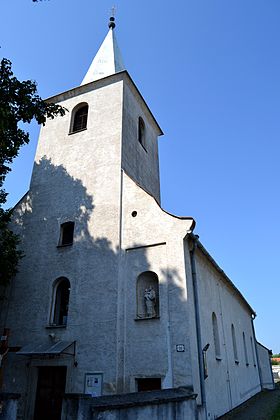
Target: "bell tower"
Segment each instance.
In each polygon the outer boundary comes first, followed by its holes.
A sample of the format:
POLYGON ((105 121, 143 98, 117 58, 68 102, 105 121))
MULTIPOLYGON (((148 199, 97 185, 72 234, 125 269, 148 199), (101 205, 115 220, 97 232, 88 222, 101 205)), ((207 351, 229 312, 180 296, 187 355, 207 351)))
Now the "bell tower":
MULTIPOLYGON (((109 30, 103 42, 93 60, 80 86, 52 97, 50 100, 64 106, 68 111, 64 117, 48 121, 41 131, 35 160, 39 169, 38 162, 44 157, 51 160, 54 165, 63 165, 68 173, 76 179, 80 180, 90 193, 94 193, 99 202, 112 202, 112 183, 117 193, 120 174, 122 169, 136 182, 160 202, 159 168, 157 139, 162 132, 144 100, 125 68, 123 62, 116 38, 114 17, 110 17, 109 30)), ((36 170, 36 163, 31 184, 32 188, 45 181, 36 170)))
MULTIPOLYGON (((59 104, 67 109, 65 116, 47 120, 45 125, 41 128, 29 190, 16 207, 13 214, 14 230, 21 238, 21 244, 25 254, 18 273, 7 319, 7 323, 13 332, 11 345, 23 347, 21 355, 29 354, 25 346, 29 340, 32 329, 32 343, 38 343, 50 348, 50 340, 60 343, 75 343, 77 363, 73 366, 71 359, 67 367, 67 375, 71 392, 81 392, 85 373, 89 371, 104 372, 104 393, 124 392, 130 388, 125 376, 124 349, 123 341, 126 333, 125 320, 125 293, 133 289, 124 285, 132 271, 126 272, 126 243, 139 241, 137 233, 129 240, 134 228, 141 223, 141 217, 134 217, 137 212, 150 221, 150 208, 158 214, 161 210, 158 204, 160 200, 158 149, 157 138, 163 133, 124 66, 115 36, 115 24, 113 16, 109 23, 109 31, 93 60, 80 86, 58 94, 48 100, 59 104), (18 311, 13 308, 26 308, 23 316, 18 318, 18 311), (147 199, 150 206, 143 206, 147 199), (141 198, 135 196, 136 189, 141 198)), ((148 270, 148 260, 144 254, 141 259, 144 271, 148 270)), ((34 381, 31 395, 36 393, 36 381, 34 381)), ((19 383, 18 390, 23 389, 25 385, 19 383)), ((37 370, 31 369, 35 376, 37 370)))

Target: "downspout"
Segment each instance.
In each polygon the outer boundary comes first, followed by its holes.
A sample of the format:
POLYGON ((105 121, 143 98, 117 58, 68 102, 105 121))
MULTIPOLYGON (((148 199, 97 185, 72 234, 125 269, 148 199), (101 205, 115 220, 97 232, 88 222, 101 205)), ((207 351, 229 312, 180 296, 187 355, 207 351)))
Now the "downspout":
POLYGON ((259 377, 260 382, 261 390, 263 390, 263 385, 262 376, 260 368, 259 356, 258 354, 257 343, 255 333, 254 323, 253 322, 255 318, 255 315, 253 315, 253 317, 251 319, 252 328, 254 340, 255 346, 255 350, 257 362, 259 377))
POLYGON ((199 374, 200 380, 200 387, 202 407, 204 407, 205 413, 205 418, 207 418, 206 398, 205 385, 204 369, 203 360, 203 353, 201 335, 201 328, 199 308, 198 292, 197 279, 196 265, 195 260, 195 252, 197 245, 198 235, 191 235, 193 242, 192 241, 193 246, 190 250, 190 260, 191 264, 192 280, 194 299, 194 304, 196 327, 196 333, 198 353, 199 374))
POLYGON ((171 282, 171 276, 168 270, 167 276, 168 280, 167 289, 168 287, 167 298, 167 309, 168 307, 167 314, 167 327, 166 331, 167 343, 167 351, 168 369, 166 373, 165 377, 163 381, 163 389, 167 388, 171 388, 174 386, 173 369, 172 347, 171 338, 170 314, 170 309, 169 311, 170 305, 169 286, 171 282))
POLYGON ((126 300, 124 290, 122 267, 123 266, 122 262, 123 254, 122 246, 123 232, 123 171, 121 168, 120 177, 120 200, 119 205, 120 211, 119 226, 118 263, 118 281, 117 288, 118 286, 117 303, 117 310, 116 353, 116 388, 115 392, 120 393, 124 392, 125 386, 125 320, 125 302, 126 300))
POLYGON ((225 331, 224 325, 223 310, 221 296, 220 288, 221 288, 220 284, 218 284, 218 289, 219 303, 221 320, 223 339, 223 345, 225 354, 226 368, 226 375, 227 379, 226 379, 228 390, 228 399, 230 411, 233 407, 232 396, 231 383, 229 371, 229 364, 227 348, 226 344, 225 331))
POLYGON ((269 350, 269 360, 270 370, 272 381, 273 389, 275 389, 275 385, 273 373, 271 359, 272 354, 272 350, 269 350))

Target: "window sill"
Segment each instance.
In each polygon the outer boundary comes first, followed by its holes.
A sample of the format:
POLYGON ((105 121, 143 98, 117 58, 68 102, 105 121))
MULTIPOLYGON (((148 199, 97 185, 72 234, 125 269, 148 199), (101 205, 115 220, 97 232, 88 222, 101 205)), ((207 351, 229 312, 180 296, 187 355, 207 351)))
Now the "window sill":
POLYGON ((48 325, 44 328, 49 329, 55 328, 55 329, 59 328, 61 329, 65 329, 67 325, 59 325, 52 324, 48 325))
POLYGON ((157 316, 153 317, 144 317, 142 318, 138 317, 133 320, 137 321, 142 321, 151 320, 160 319, 160 316, 157 316))
POLYGON ((216 356, 216 360, 220 362, 221 360, 222 362, 222 357, 218 356, 216 356))
POLYGON ((70 244, 57 245, 57 248, 62 248, 69 247, 73 245, 73 243, 68 243, 70 244))
POLYGON ((69 132, 68 135, 72 135, 83 131, 87 130, 87 128, 85 128, 78 130, 69 132))

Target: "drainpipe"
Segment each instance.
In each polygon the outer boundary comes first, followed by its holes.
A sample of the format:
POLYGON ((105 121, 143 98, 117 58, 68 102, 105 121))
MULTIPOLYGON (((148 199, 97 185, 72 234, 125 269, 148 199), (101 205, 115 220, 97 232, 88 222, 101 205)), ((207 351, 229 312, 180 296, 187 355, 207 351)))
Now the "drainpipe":
POLYGON ((232 394, 231 387, 231 383, 229 371, 229 362, 227 348, 225 334, 223 311, 221 297, 221 293, 220 291, 221 287, 219 283, 218 285, 218 289, 219 303, 221 320, 223 339, 223 343, 225 355, 226 367, 226 379, 228 390, 228 401, 230 409, 230 410, 233 409, 232 394))
POLYGON ((197 277, 195 258, 195 251, 197 247, 198 235, 191 235, 193 242, 193 246, 190 252, 190 257, 192 276, 192 280, 194 299, 195 318, 196 324, 196 333, 198 353, 199 374, 200 380, 200 389, 201 395, 202 407, 204 407, 205 413, 205 418, 207 418, 206 398, 205 385, 204 369, 203 360, 203 352, 201 340, 201 329, 199 307, 197 277))
POLYGON ((272 354, 273 356, 272 350, 270 350, 268 351, 269 355, 269 362, 270 370, 272 381, 273 389, 275 389, 275 385, 273 373, 271 359, 272 354))
POLYGON ((253 334, 254 340, 256 357, 257 361, 257 365, 258 369, 259 377, 260 382, 261 390, 263 390, 263 386, 261 373, 260 366, 259 357, 258 353, 257 344, 255 333, 254 323, 253 322, 255 318, 255 315, 252 315, 251 321, 253 334))

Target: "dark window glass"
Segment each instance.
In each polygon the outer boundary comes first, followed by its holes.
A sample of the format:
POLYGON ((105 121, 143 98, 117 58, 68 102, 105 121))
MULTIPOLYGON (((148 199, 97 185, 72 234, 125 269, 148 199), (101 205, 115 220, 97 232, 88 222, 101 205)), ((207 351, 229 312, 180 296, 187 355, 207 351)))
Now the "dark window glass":
POLYGON ((245 334, 243 331, 243 341, 244 353, 246 365, 247 367, 249 364, 248 357, 247 348, 245 334))
POLYGON ((235 362, 238 362, 238 355, 236 339, 235 330, 234 326, 232 323, 231 328, 232 337, 233 349, 235 362))
POLYGON ((143 391, 161 390, 161 378, 138 378, 137 380, 136 378, 137 384, 137 388, 138 392, 143 391))
POLYGON ((58 325, 66 325, 67 323, 68 307, 69 303, 70 285, 69 280, 65 278, 65 279, 60 280, 56 288, 55 300, 54 315, 53 324, 58 325))
POLYGON ((255 353, 254 351, 253 340, 251 336, 250 338, 251 346, 252 353, 253 363, 255 367, 256 365, 255 353))
POLYGON ((145 124, 142 118, 140 117, 139 116, 138 125, 138 140, 145 148, 145 124))
POLYGON ((74 222, 67 222, 63 224, 61 226, 60 245, 70 245, 73 243, 74 227, 74 222))
POLYGON ((216 357, 220 358, 221 354, 220 343, 218 325, 217 318, 215 313, 213 311, 212 316, 212 324, 213 332, 214 344, 216 357))
POLYGON ((88 107, 88 105, 84 105, 77 110, 74 117, 73 128, 72 132, 80 131, 81 130, 86 128, 87 126, 88 107))

